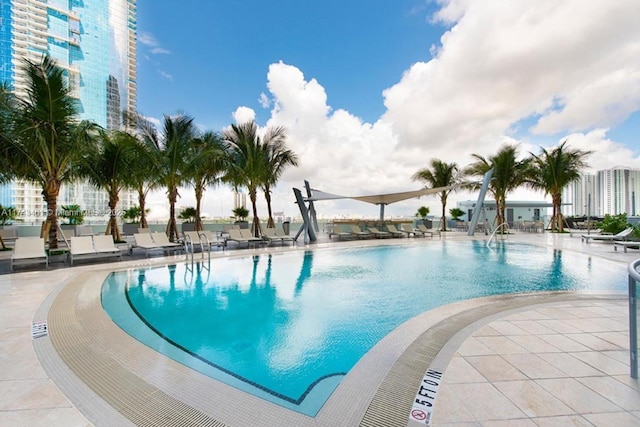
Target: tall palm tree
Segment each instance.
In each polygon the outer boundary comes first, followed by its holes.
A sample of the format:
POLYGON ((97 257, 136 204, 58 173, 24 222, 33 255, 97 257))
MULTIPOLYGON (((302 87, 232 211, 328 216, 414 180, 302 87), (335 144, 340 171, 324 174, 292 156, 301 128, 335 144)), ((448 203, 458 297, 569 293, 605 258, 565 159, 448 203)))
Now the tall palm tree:
POLYGON ((135 136, 123 131, 108 132, 101 132, 101 144, 95 152, 87 156, 86 161, 82 165, 81 173, 87 177, 90 183, 99 188, 106 190, 109 196, 109 205, 110 215, 105 234, 111 234, 114 240, 118 242, 122 239, 118 225, 118 214, 116 210, 120 191, 128 186, 131 182, 129 172, 137 167, 134 163, 135 147, 137 143, 135 136))
POLYGON ((58 245, 57 199, 63 182, 70 182, 77 177, 77 166, 82 157, 96 145, 98 126, 91 122, 78 120, 77 101, 70 96, 70 91, 66 81, 64 68, 59 67, 49 56, 45 56, 38 62, 27 60, 23 61, 27 87, 25 97, 14 97, 14 106, 8 113, 9 126, 0 130, 4 141, 3 154, 11 159, 13 177, 36 183, 42 187, 42 193, 47 205, 46 223, 49 229, 49 247, 55 249, 58 245))
POLYGON ((552 196, 553 212, 552 219, 550 224, 552 231, 556 230, 563 233, 563 221, 561 209, 562 199, 562 191, 566 186, 580 178, 580 173, 587 165, 585 159, 592 152, 575 149, 570 149, 567 145, 567 139, 559 145, 548 151, 541 147, 541 153, 538 155, 531 153, 532 159, 530 178, 529 183, 532 188, 541 190, 552 196))
POLYGON ((472 154, 476 161, 468 166, 465 170, 466 175, 481 177, 492 168, 493 170, 491 180, 489 184, 489 190, 492 194, 496 203, 496 227, 505 223, 506 199, 508 193, 526 182, 528 174, 530 159, 518 160, 518 147, 515 145, 503 145, 496 155, 486 158, 477 154, 472 154))
POLYGON ((225 180, 235 188, 246 187, 252 204, 253 219, 252 224, 252 233, 257 237, 262 234, 257 211, 257 189, 264 183, 267 153, 267 148, 258 134, 258 127, 254 120, 240 124, 234 124, 228 129, 223 132, 223 138, 227 146, 229 160, 229 167, 225 180))
MULTIPOLYGON (((411 178, 415 181, 421 181, 425 183, 427 188, 449 187, 460 183, 461 177, 459 169, 456 163, 447 163, 435 158, 430 161, 430 167, 423 168, 417 171, 411 178)), ((441 204, 442 204, 441 230, 446 232, 446 207, 448 195, 455 189, 451 188, 439 192, 441 204)))
POLYGON ((166 230, 170 241, 174 241, 178 236, 175 207, 176 202, 179 195, 178 188, 188 182, 188 172, 191 162, 194 161, 193 152, 190 148, 193 140, 196 136, 196 129, 193 123, 193 118, 185 115, 173 117, 165 115, 161 136, 156 129, 146 121, 139 121, 138 123, 142 138, 146 145, 150 148, 158 182, 166 188, 170 209, 170 215, 166 230))
POLYGON ((285 169, 289 166, 298 166, 298 156, 291 150, 286 148, 286 131, 284 127, 267 128, 264 137, 264 141, 267 147, 266 160, 265 175, 261 184, 267 204, 268 216, 267 227, 272 228, 276 226, 273 217, 271 203, 271 190, 277 183, 285 169))
POLYGON ((194 139, 191 147, 194 152, 191 167, 188 173, 191 178, 190 180, 194 188, 196 200, 195 215, 195 231, 203 230, 203 226, 201 216, 201 202, 205 189, 209 186, 214 185, 219 183, 226 169, 226 155, 225 146, 220 135, 209 131, 198 138, 194 139))

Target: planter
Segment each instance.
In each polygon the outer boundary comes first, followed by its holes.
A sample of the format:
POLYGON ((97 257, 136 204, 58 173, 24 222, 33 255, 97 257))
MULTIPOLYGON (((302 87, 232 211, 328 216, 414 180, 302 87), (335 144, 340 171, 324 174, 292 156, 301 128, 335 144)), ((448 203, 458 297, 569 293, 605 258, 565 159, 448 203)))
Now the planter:
POLYGON ((234 225, 235 224, 239 225, 240 229, 249 229, 249 225, 248 221, 235 221, 234 225))
POLYGON ((183 224, 181 226, 183 234, 185 232, 195 231, 195 222, 189 222, 187 223, 181 223, 183 224))
POLYGON ((138 223, 124 223, 122 227, 122 234, 125 235, 132 235, 136 233, 138 229, 139 225, 138 223))

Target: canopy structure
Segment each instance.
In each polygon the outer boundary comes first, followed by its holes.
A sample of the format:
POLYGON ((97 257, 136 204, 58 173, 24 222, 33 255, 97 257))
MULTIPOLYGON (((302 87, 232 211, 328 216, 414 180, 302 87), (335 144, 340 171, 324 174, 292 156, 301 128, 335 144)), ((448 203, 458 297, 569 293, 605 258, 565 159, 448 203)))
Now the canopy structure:
POLYGON ((390 193, 360 196, 343 196, 325 192, 315 189, 311 189, 311 196, 304 199, 309 202, 340 199, 351 199, 378 205, 380 206, 380 221, 384 220, 384 206, 397 202, 426 195, 433 194, 452 189, 458 186, 444 186, 446 187, 441 187, 394 193, 390 193))

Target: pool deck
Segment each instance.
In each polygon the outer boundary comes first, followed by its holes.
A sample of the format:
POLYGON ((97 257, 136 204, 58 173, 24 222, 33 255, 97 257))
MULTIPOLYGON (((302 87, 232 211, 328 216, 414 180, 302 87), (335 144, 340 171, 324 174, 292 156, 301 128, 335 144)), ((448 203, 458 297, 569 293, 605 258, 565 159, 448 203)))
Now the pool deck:
MULTIPOLYGON (((640 384, 629 376, 628 303, 625 293, 596 294, 567 292, 481 298, 443 306, 415 317, 384 338, 352 369, 314 419, 248 395, 169 360, 127 336, 109 320, 99 306, 99 287, 107 271, 166 264, 185 259, 182 255, 56 268, 0 275, 0 426, 125 426, 129 425, 260 426, 417 426, 422 424, 409 418, 416 395, 427 369, 442 373, 432 408, 432 426, 640 426, 640 384), (49 335, 31 339, 31 323, 48 320, 49 335)), ((640 257, 636 250, 616 251, 611 243, 582 243, 580 236, 518 233, 509 237, 509 241, 530 243, 610 259, 626 269, 628 263, 640 257)), ((325 236, 313 247, 326 248, 356 245, 400 244, 441 244, 441 240, 469 240, 463 232, 448 232, 443 238, 376 240, 349 242, 328 242, 325 236)), ((219 252, 215 256, 245 256, 257 253, 306 249, 302 245, 219 252)), ((0 253, 0 263, 8 263, 7 253, 0 253)), ((429 400, 434 391, 424 391, 429 400)))

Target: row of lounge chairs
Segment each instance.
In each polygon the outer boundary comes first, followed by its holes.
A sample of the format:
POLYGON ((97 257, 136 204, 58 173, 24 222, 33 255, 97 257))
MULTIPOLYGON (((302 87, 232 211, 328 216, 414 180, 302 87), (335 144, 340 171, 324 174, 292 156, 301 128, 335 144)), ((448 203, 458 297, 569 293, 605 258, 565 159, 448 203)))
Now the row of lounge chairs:
POLYGON ((386 225, 386 230, 381 230, 377 227, 367 227, 363 230, 358 225, 352 224, 334 224, 333 229, 330 233, 329 238, 335 236, 339 239, 356 238, 383 238, 419 236, 425 237, 428 236, 432 238, 436 235, 440 236, 439 232, 428 229, 421 223, 415 229, 408 224, 401 224, 401 229, 399 229, 393 224, 386 225))

